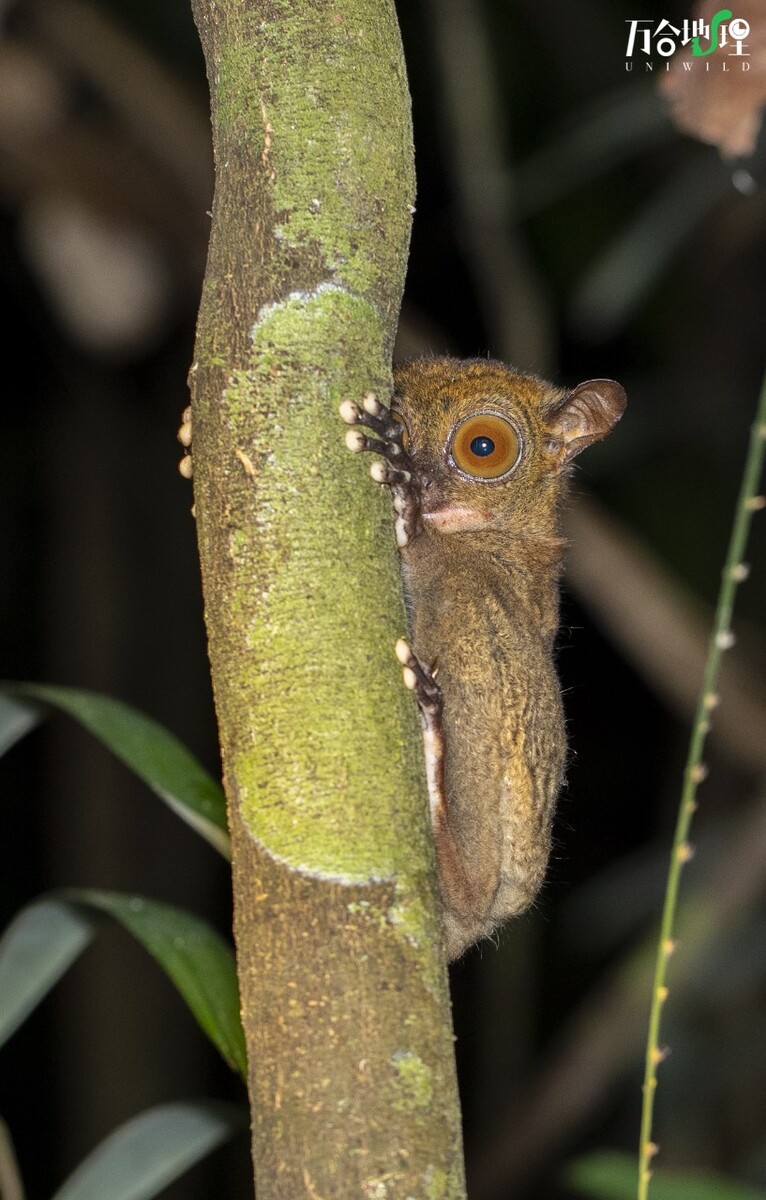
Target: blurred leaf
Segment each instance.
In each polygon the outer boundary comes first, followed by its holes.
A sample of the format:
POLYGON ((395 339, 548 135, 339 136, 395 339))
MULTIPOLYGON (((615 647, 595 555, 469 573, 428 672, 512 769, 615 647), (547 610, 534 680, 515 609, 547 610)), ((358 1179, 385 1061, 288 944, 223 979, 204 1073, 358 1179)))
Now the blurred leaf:
POLYGON ((0 1118, 0 1196, 5 1200, 24 1200, 24 1189, 16 1157, 12 1139, 6 1123, 0 1118))
POLYGON ((169 976, 185 1000, 200 1026, 219 1050, 226 1061, 244 1077, 247 1069, 244 1039, 239 1013, 239 998, 233 950, 208 923, 183 910, 143 898, 92 890, 67 891, 66 898, 78 904, 93 907, 112 916, 139 940, 169 976))
MULTIPOLYGON (((656 840, 612 863, 571 891, 562 904, 561 920, 563 933, 580 954, 592 957, 616 951, 627 939, 638 934, 653 922, 662 902, 666 880, 667 862, 667 845, 656 840)), ((723 846, 730 842, 734 823, 730 820, 709 819, 705 826, 701 826, 695 841, 695 866, 701 875, 714 870, 723 846)), ((713 980, 705 972, 705 988, 712 986, 713 980)), ((722 947, 718 943, 709 953, 717 955, 722 947)))
POLYGON ((158 1106, 128 1121, 108 1137, 88 1156, 55 1194, 52 1200, 133 1200, 148 1200, 248 1124, 248 1112, 243 1108, 212 1101, 198 1101, 158 1106))
POLYGON ((239 1002, 233 950, 210 925, 185 911, 150 900, 107 892, 74 890, 30 904, 15 918, 0 942, 0 1044, 19 1026, 87 945, 96 931, 99 918, 94 914, 106 914, 119 922, 146 948, 172 980, 197 1021, 229 1065, 244 1076, 246 1072, 246 1055, 239 1013, 239 1002))
POLYGON ((45 715, 39 706, 27 704, 9 695, 0 694, 0 755, 4 754, 16 743, 40 723, 45 715))
POLYGON ((667 847, 651 844, 610 864, 572 890, 562 902, 561 926, 563 934, 579 954, 591 958, 616 951, 627 939, 640 933, 647 923, 653 920, 663 897, 667 859, 667 847))
POLYGON ((576 114, 577 123, 517 164, 514 170, 514 206, 517 216, 527 217, 538 212, 645 149, 675 136, 673 128, 651 84, 632 85, 600 101, 597 109, 576 114))
POLYGON ((764 995, 764 982, 766 978, 766 957, 763 950, 766 945, 766 922, 761 911, 756 909, 746 923, 729 931, 725 939, 717 940, 712 948, 708 961, 709 965, 704 986, 701 979, 696 981, 704 998, 707 1003, 741 1004, 748 994, 764 995))
POLYGON ((641 208, 631 223, 621 231, 587 273, 577 289, 571 308, 577 328, 588 335, 603 338, 615 336, 666 271, 680 248, 727 194, 732 192, 731 174, 716 157, 700 151, 700 155, 682 169, 641 208))
MULTIPOLYGON (((16 706, 16 740, 31 728, 31 715, 36 704, 55 707, 76 719, 100 740, 186 822, 227 858, 230 853, 224 794, 220 786, 176 737, 158 723, 124 703, 84 690, 26 683, 13 684, 5 683, 0 692, 3 700, 16 706), (27 728, 22 728, 24 710, 27 714, 27 728)), ((14 715, 8 712, 9 733, 14 731, 14 715)))
POLYGON ((22 910, 11 923, 0 940, 0 1046, 6 1041, 77 958, 93 937, 96 922, 88 914, 58 900, 44 899, 35 902, 22 910))
MULTIPOLYGON (((612 1152, 595 1153, 570 1165, 566 1174, 566 1180, 571 1187, 594 1200, 635 1200, 637 1185, 637 1164, 634 1156, 612 1152)), ((651 1184, 651 1200, 766 1200, 766 1192, 705 1172, 682 1172, 661 1170, 653 1170, 651 1184)))

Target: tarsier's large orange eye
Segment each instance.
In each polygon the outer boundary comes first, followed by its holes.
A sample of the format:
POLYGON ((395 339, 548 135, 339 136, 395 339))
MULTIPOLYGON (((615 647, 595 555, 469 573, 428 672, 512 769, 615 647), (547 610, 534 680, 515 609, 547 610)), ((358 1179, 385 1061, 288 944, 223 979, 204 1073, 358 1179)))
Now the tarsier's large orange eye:
POLYGON ((451 436, 449 450, 453 463, 463 473, 479 480, 496 480, 510 473, 518 463, 521 456, 522 444, 520 435, 510 421, 494 413, 485 412, 469 416, 456 426, 451 436))

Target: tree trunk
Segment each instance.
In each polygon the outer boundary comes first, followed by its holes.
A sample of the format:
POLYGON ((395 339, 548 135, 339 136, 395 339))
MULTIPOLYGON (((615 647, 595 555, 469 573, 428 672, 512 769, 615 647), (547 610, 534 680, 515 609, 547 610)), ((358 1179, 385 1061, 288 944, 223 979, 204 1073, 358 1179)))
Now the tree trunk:
POLYGON ((392 0, 193 0, 210 78, 217 178, 211 242, 192 372, 196 509, 210 654, 233 841, 236 942, 249 1070, 258 1200, 459 1197, 465 1193, 446 973, 441 948, 420 743, 412 698, 402 687, 392 645, 406 628, 388 498, 367 479, 368 464, 347 452, 337 404, 371 388, 384 398, 390 393, 390 361, 409 241, 413 180, 409 99, 392 0))

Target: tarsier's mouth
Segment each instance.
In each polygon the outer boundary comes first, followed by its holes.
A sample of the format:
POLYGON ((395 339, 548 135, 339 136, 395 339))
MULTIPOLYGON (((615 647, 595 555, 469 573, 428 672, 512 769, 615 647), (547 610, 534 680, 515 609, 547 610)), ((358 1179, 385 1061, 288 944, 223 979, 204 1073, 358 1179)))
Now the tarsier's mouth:
POLYGON ((421 515, 426 527, 445 533, 475 531, 485 528, 491 521, 494 514, 487 512, 482 512, 464 505, 444 503, 430 510, 424 509, 421 515))

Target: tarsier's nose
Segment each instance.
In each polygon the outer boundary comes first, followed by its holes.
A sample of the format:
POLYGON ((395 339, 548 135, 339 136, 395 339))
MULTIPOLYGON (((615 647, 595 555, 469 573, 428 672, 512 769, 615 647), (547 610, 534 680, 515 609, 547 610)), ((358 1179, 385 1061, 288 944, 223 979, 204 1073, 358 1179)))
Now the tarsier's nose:
POLYGON ((441 477, 438 462, 435 461, 433 456, 426 451, 420 450, 410 456, 411 460, 413 481, 421 500, 422 507, 426 508, 434 506, 440 502, 442 488, 440 484, 441 477))
POLYGON ((421 512, 425 514, 435 508, 439 507, 443 501, 442 489, 438 486, 436 476, 422 470, 418 473, 417 482, 421 512))

